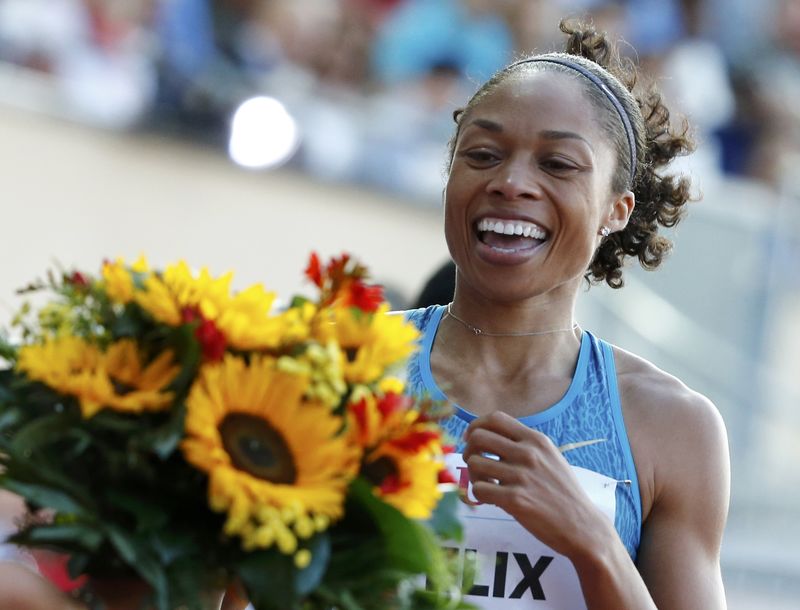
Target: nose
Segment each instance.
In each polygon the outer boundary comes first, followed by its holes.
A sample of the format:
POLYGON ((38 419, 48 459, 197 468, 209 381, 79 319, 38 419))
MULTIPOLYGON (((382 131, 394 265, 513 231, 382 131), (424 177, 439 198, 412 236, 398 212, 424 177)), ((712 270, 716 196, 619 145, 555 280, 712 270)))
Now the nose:
POLYGON ((531 164, 524 160, 508 160, 495 168, 494 173, 486 186, 487 193, 501 197, 506 200, 523 199, 538 199, 541 195, 541 187, 538 182, 536 169, 531 164))

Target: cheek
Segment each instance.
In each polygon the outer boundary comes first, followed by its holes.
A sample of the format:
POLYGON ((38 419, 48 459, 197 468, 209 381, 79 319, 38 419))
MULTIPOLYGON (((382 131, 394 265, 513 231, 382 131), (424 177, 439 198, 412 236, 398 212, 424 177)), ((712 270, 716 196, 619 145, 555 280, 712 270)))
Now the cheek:
POLYGON ((444 207, 444 234, 446 243, 451 254, 454 258, 458 258, 458 253, 464 249, 467 236, 465 232, 465 225, 463 217, 463 211, 457 209, 451 204, 446 201, 444 207))
POLYGON ((466 226, 466 211, 463 205, 457 202, 462 200, 459 196, 458 190, 448 183, 445 190, 443 207, 444 225, 445 236, 449 245, 452 240, 463 240, 465 236, 466 226))

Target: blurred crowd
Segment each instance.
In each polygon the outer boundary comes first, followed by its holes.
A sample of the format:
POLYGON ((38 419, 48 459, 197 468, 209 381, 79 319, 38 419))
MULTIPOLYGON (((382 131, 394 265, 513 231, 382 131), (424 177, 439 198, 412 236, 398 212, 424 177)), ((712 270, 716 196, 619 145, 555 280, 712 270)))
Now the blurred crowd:
MULTIPOLYGON (((692 163, 709 179, 727 175, 752 177, 777 187, 800 155, 800 37, 800 0, 525 0, 0 0, 0 61, 6 69, 47 75, 55 85, 65 112, 79 120, 116 129, 156 129, 223 145, 229 144, 233 115, 245 100, 262 95, 276 99, 296 123, 297 145, 289 148, 285 162, 324 179, 350 181, 385 189, 426 202, 439 202, 446 145, 452 131, 452 114, 484 78, 524 52, 555 50, 562 39, 556 25, 565 16, 587 17, 631 44, 623 48, 656 77, 665 93, 694 123, 701 145, 692 163)), ((282 129, 268 122, 256 134, 265 141, 282 129)))

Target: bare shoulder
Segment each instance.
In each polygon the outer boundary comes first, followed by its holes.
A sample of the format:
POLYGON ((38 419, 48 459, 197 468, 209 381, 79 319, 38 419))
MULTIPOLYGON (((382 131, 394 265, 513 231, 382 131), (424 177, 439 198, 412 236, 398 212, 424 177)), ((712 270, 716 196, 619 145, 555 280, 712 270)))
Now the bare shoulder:
POLYGON ((710 434, 724 432, 724 425, 718 410, 709 398, 690 388, 678 378, 662 370, 648 361, 618 347, 614 347, 614 352, 620 396, 626 416, 643 425, 652 425, 662 432, 675 426, 684 428, 689 425, 710 428, 710 434))
POLYGON ((643 513, 648 513, 653 504, 676 493, 683 495, 700 490, 712 480, 719 484, 720 497, 726 494, 729 466, 727 432, 719 411, 709 398, 693 390, 677 378, 644 359, 615 346, 614 351, 620 397, 627 430, 642 489, 643 513))

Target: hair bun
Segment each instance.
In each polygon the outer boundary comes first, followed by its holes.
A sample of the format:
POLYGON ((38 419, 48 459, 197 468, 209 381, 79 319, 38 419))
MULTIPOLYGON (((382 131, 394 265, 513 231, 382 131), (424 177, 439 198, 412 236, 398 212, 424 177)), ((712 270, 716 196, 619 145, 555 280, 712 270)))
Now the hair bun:
POLYGON ((562 20, 559 25, 560 30, 569 36, 564 47, 566 53, 583 57, 603 67, 608 67, 612 54, 612 49, 604 33, 600 33, 591 25, 568 20, 562 20))

